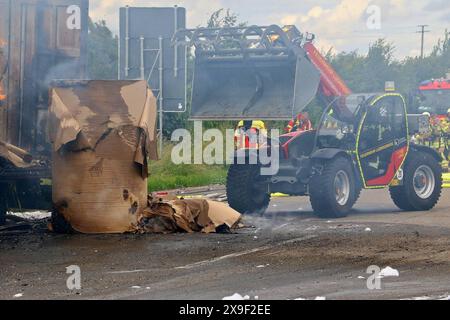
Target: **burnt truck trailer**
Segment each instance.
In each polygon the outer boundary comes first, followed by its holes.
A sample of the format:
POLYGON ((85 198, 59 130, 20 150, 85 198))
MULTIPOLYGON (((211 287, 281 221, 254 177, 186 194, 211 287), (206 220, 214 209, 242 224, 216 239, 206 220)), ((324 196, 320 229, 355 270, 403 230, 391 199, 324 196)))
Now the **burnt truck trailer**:
POLYGON ((43 204, 35 202, 43 198, 45 192, 41 185, 41 179, 50 178, 51 169, 49 160, 50 150, 46 135, 49 84, 55 79, 86 79, 87 65, 87 44, 89 0, 0 0, 0 224, 4 221, 6 211, 11 208, 28 209, 36 209, 43 204))

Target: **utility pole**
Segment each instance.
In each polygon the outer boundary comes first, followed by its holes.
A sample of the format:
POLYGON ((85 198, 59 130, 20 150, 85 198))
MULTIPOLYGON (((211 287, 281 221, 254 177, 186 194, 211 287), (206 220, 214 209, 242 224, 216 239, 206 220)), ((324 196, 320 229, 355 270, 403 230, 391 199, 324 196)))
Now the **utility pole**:
POLYGON ((418 25, 418 26, 420 29, 421 30, 416 32, 421 34, 421 59, 425 58, 424 57, 424 47, 425 33, 429 33, 430 31, 425 29, 430 26, 428 25, 418 25))

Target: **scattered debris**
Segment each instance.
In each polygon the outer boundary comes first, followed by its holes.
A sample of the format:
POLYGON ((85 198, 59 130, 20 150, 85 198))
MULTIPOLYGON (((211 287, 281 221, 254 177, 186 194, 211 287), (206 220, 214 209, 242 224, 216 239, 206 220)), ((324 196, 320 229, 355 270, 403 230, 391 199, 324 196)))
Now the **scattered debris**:
POLYGON ((19 298, 23 297, 24 294, 22 293, 17 293, 19 294, 15 294, 14 297, 15 298, 19 298))
POLYGON ((323 301, 327 300, 326 297, 316 297, 315 300, 318 301, 323 301))
POLYGON ((229 232, 237 227, 241 218, 240 214, 225 204, 217 202, 205 200, 185 200, 163 201, 154 202, 150 199, 148 208, 144 210, 142 216, 139 220, 139 231, 147 233, 172 233, 181 231, 191 233, 195 232, 212 233, 224 233, 229 232))
POLYGON ((133 286, 130 288, 135 289, 141 289, 141 287, 139 286, 133 286))
POLYGON ((250 300, 250 296, 246 295, 247 296, 243 296, 237 293, 234 294, 234 295, 227 297, 225 297, 221 300, 226 301, 239 301, 250 300))
POLYGON ((1 140, 0 141, 0 156, 10 162, 15 166, 19 168, 27 168, 32 166, 33 157, 27 151, 15 146, 1 140))
POLYGON ((27 221, 40 220, 47 219, 51 217, 51 213, 46 211, 27 211, 23 212, 9 212, 7 216, 8 219, 15 220, 23 220, 27 221))
POLYGON ((382 270, 381 271, 378 277, 380 278, 391 277, 399 277, 399 271, 390 267, 387 267, 382 270))
POLYGON ((366 278, 362 276, 358 276, 358 279, 364 279, 366 278))
POLYGON ((371 232, 372 230, 372 229, 368 227, 368 228, 365 229, 365 232, 371 232))
POLYGON ((32 229, 32 225, 28 223, 24 222, 18 222, 20 223, 15 223, 10 225, 0 226, 0 232, 2 232, 9 231, 7 232, 16 231, 28 231, 32 229))

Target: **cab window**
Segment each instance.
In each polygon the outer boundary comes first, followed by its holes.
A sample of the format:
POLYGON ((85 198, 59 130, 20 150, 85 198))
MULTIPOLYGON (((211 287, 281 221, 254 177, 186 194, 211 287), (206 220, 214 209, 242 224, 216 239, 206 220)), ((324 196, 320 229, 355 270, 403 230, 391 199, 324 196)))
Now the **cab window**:
POLYGON ((398 97, 385 97, 372 106, 370 106, 362 127, 358 151, 366 180, 369 180, 384 176, 387 172, 394 151, 400 140, 404 140, 407 136, 406 123, 403 100, 398 97))

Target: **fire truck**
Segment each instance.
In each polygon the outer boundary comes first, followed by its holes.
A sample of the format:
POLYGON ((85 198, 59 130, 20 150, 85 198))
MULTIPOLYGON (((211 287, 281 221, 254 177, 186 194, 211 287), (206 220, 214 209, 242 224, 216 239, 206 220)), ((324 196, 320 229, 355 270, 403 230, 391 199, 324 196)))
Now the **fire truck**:
POLYGON ((450 71, 445 78, 428 80, 421 83, 417 91, 415 96, 416 98, 413 105, 416 109, 417 113, 423 113, 427 112, 431 114, 436 116, 441 119, 447 119, 448 110, 450 109, 450 71))

